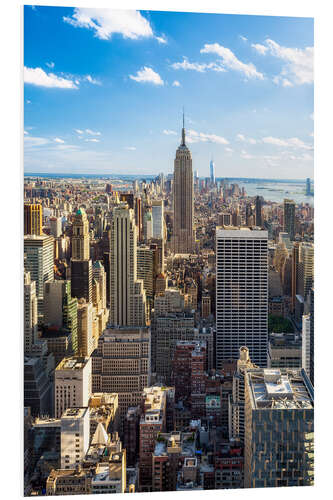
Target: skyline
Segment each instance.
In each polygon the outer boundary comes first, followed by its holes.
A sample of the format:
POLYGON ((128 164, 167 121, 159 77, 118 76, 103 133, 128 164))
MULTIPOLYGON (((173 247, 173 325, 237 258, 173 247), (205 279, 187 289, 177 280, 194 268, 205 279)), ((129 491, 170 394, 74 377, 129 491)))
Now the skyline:
POLYGON ((171 173, 173 169, 173 155, 180 142, 181 114, 184 105, 186 134, 193 158, 193 170, 199 170, 199 177, 208 176, 210 159, 213 154, 217 177, 300 179, 313 176, 313 23, 313 19, 256 16, 140 11, 115 11, 103 9, 76 9, 57 7, 35 7, 25 6, 25 173, 59 173, 115 175, 124 170, 129 174, 156 175, 160 172, 171 173), (220 103, 221 91, 225 97, 220 103))

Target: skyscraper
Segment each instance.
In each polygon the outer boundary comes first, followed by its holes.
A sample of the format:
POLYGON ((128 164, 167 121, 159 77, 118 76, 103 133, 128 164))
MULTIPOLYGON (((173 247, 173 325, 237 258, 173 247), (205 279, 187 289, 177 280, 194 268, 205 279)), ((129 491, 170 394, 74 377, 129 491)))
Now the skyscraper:
POLYGON ((37 337, 37 325, 38 321, 37 314, 37 305, 36 286, 36 282, 31 280, 30 272, 25 272, 24 275, 24 353, 30 353, 33 345, 37 337))
POLYGON ((77 341, 77 299, 71 296, 71 284, 70 280, 53 280, 45 283, 44 288, 44 324, 48 326, 56 326, 60 328, 66 328, 71 331, 72 349, 75 354, 78 348, 77 341))
POLYGON ((142 280, 137 280, 137 229, 133 210, 128 207, 127 203, 121 203, 114 208, 113 215, 111 235, 111 290, 110 321, 112 325, 129 326, 146 326, 146 296, 143 286, 142 280))
POLYGON ((173 201, 174 224, 173 245, 173 249, 174 253, 181 253, 184 254, 194 252, 193 206, 193 181, 192 160, 191 153, 185 143, 184 115, 183 117, 182 141, 176 152, 176 157, 174 163, 173 201))
POLYGON ((255 223, 257 227, 262 227, 263 223, 262 218, 262 202, 263 198, 260 196, 256 196, 255 203, 255 223))
POLYGON ((306 181, 306 195, 309 196, 312 194, 311 189, 311 182, 310 178, 307 178, 306 181))
POLYGON ((224 360, 238 359, 239 347, 247 346, 253 363, 265 368, 267 361, 268 300, 268 231, 254 230, 247 228, 224 228, 218 227, 216 231, 216 368, 220 369, 224 360))
POLYGON ((152 237, 154 238, 163 239, 164 237, 164 209, 163 200, 160 200, 156 201, 152 201, 152 214, 153 224, 152 237))
POLYGON ((132 406, 136 406, 140 403, 143 389, 150 384, 150 366, 151 358, 150 339, 151 337, 149 328, 139 328, 123 327, 121 328, 107 329, 103 332, 98 341, 98 346, 92 354, 92 371, 93 375, 92 382, 93 392, 114 392, 118 393, 120 414, 122 418, 126 415, 128 407, 132 406))
POLYGON ((38 235, 42 235, 42 205, 38 204, 24 204, 24 234, 32 235, 33 234, 38 235))
POLYGON ((53 267, 54 263, 54 240, 52 236, 42 235, 24 235, 24 252, 26 257, 25 262, 25 270, 30 272, 31 279, 36 282, 36 287, 38 314, 38 324, 42 324, 44 312, 43 306, 44 302, 44 284, 46 281, 53 280, 54 275, 54 271, 53 267))
POLYGON ((60 418, 64 411, 68 408, 78 408, 87 407, 88 405, 91 394, 92 372, 92 363, 91 358, 79 357, 71 357, 69 358, 64 358, 55 369, 54 376, 54 394, 55 402, 54 409, 56 418, 60 418))
POLYGON ((313 484, 314 418, 314 397, 313 388, 304 370, 294 368, 292 369, 250 369, 245 372, 245 439, 244 462, 244 488, 255 487, 302 486, 309 486, 313 484))
POLYGON ((314 244, 309 242, 301 242, 299 249, 299 270, 301 274, 300 281, 301 288, 300 291, 304 298, 305 301, 313 285, 314 277, 314 244))
POLYGON ((85 210, 81 207, 76 213, 74 217, 73 223, 72 234, 72 258, 76 260, 89 260, 90 256, 89 243, 89 224, 85 210))
POLYGON ((284 232, 288 233, 291 241, 295 240, 295 203, 294 201, 289 199, 285 199, 284 202, 284 207, 283 222, 284 232))
POLYGON ((84 209, 80 208, 76 213, 73 221, 72 234, 72 241, 71 278, 72 296, 79 298, 85 298, 88 302, 92 302, 92 263, 90 259, 89 236, 89 223, 84 209))
POLYGON ((212 186, 215 185, 215 165, 213 159, 210 162, 210 182, 212 186))

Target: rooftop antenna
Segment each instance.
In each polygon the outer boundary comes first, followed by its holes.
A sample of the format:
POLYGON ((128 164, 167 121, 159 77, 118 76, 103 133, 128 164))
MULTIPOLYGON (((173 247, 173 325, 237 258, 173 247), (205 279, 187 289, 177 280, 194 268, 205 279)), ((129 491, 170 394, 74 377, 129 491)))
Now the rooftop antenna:
POLYGON ((183 121, 182 136, 182 144, 180 145, 185 146, 185 126, 184 111, 184 105, 183 107, 183 121))

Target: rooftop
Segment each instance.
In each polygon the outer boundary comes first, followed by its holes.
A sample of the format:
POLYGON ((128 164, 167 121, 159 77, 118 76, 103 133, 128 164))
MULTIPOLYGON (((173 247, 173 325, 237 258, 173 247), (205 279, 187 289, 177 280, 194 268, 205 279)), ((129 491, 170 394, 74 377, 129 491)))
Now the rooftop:
POLYGON ((227 226, 216 226, 216 238, 249 238, 268 239, 268 232, 257 227, 253 227, 227 226))
POLYGON ((300 369, 280 369, 249 369, 246 374, 247 379, 250 387, 250 396, 253 409, 311 409, 314 407, 313 396, 313 389, 311 384, 304 371, 300 369))
POLYGON ((65 358, 60 362, 56 368, 56 370, 82 370, 88 363, 90 358, 80 357, 71 357, 69 358, 65 358))
POLYGON ((88 408, 75 408, 71 407, 73 408, 67 408, 62 415, 61 419, 66 419, 81 418, 85 416, 88 410, 88 408))

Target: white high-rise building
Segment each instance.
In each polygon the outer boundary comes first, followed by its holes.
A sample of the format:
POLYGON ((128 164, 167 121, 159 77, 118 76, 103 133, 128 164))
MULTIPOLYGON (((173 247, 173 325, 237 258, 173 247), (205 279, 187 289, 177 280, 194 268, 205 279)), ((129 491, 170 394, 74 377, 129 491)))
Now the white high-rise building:
POLYGON ((301 279, 302 286, 301 291, 304 298, 306 300, 308 294, 313 286, 314 282, 314 244, 309 242, 302 242, 299 248, 299 266, 302 274, 301 279))
POLYGON ((211 185, 214 185, 215 183, 215 165, 213 160, 211 160, 210 163, 210 181, 211 185))
POLYGON ((88 405, 91 394, 92 376, 92 369, 91 358, 70 357, 72 358, 64 358, 55 369, 54 376, 55 417, 59 419, 67 408, 78 408, 87 407, 88 405))
POLYGON ((53 280, 54 274, 54 240, 52 236, 42 235, 24 235, 24 242, 25 264, 25 270, 30 272, 31 280, 36 281, 36 288, 38 315, 38 323, 42 324, 44 316, 44 284, 46 281, 53 280))
POLYGON ((240 346, 248 347, 252 362, 264 368, 267 363, 268 321, 268 231, 254 230, 249 228, 217 227, 216 232, 216 366, 219 370, 224 360, 237 360, 240 346))
POLYGON ((302 316, 302 367, 310 378, 310 361, 311 357, 310 342, 310 333, 311 329, 310 314, 306 314, 302 316))
POLYGON ((61 469, 74 469, 82 463, 89 448, 90 434, 90 411, 88 407, 83 408, 67 408, 61 417, 61 469))
POLYGON ((62 221, 61 217, 50 217, 49 221, 50 231, 51 235, 56 238, 60 237, 62 233, 62 221))
POLYGON ((153 201, 152 204, 152 210, 153 228, 153 232, 152 237, 154 238, 163 239, 164 237, 164 209, 163 200, 158 200, 160 201, 153 201))
POLYGON ((36 286, 36 282, 31 280, 30 272, 25 272, 24 275, 24 353, 30 353, 32 346, 35 342, 37 338, 37 326, 38 322, 37 313, 37 305, 36 286))
POLYGON ((114 208, 111 233, 111 288, 110 321, 112 325, 127 326, 146 326, 146 296, 143 286, 142 280, 137 280, 137 229, 133 209, 128 208, 127 203, 121 203, 114 208))

